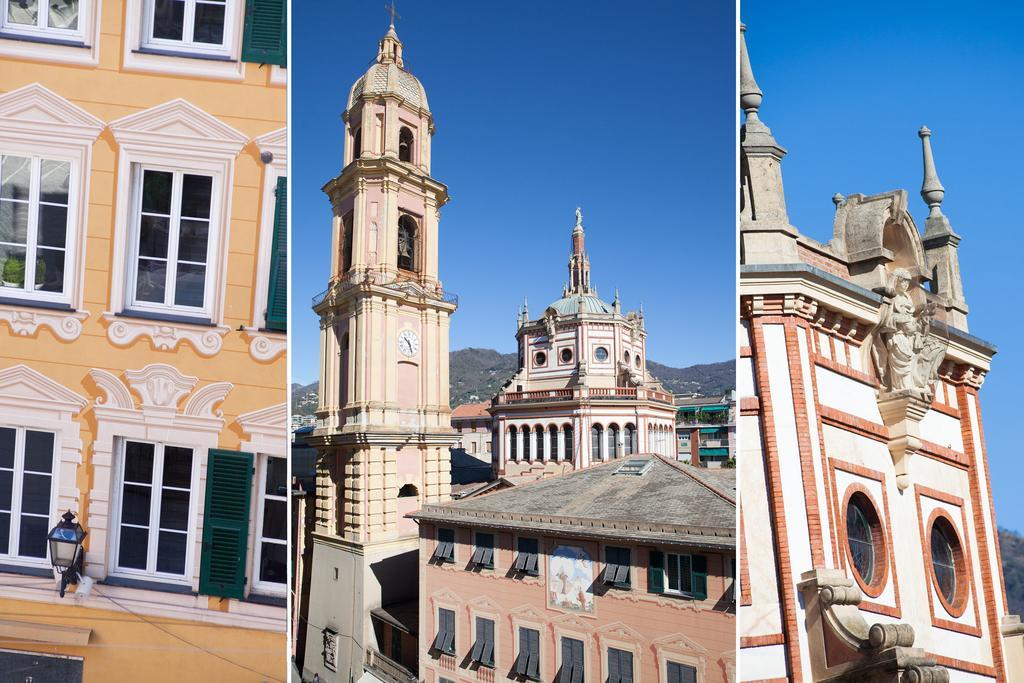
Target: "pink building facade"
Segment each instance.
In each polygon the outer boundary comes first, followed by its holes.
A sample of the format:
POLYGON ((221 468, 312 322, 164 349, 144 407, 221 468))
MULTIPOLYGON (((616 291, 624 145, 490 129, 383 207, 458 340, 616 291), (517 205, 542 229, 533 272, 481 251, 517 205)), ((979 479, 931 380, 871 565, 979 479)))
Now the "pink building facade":
POLYGON ((419 679, 428 683, 505 680, 584 681, 717 682, 733 681, 735 633, 733 586, 734 546, 734 479, 727 472, 696 472, 667 458, 647 454, 450 503, 428 506, 413 515, 420 525, 419 612, 419 679))

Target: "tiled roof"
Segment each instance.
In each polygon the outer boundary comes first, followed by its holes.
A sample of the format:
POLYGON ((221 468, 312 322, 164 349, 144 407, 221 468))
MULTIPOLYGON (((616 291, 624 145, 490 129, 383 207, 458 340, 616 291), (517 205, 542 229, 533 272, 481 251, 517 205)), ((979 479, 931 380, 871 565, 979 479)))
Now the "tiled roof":
POLYGON ((487 410, 490 406, 490 401, 475 403, 468 403, 460 405, 453 409, 451 416, 453 418, 485 417, 490 418, 490 415, 487 410))
POLYGON ((480 496, 427 507, 409 516, 422 520, 501 528, 525 528, 577 536, 630 539, 714 548, 733 548, 735 540, 735 470, 720 470, 713 475, 655 455, 638 455, 554 477, 550 477, 480 496), (621 465, 632 460, 651 461, 651 465, 641 477, 615 473, 621 465))

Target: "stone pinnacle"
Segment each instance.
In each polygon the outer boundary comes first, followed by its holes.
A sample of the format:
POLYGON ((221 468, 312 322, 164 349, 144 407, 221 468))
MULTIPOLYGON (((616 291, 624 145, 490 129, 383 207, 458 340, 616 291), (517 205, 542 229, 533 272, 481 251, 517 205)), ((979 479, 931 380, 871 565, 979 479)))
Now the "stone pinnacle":
POLYGON ((918 133, 922 141, 923 151, 924 178, 920 193, 923 199, 930 209, 929 217, 942 215, 941 204, 944 198, 944 189, 938 177, 935 166, 930 143, 931 132, 927 126, 922 126, 918 133))

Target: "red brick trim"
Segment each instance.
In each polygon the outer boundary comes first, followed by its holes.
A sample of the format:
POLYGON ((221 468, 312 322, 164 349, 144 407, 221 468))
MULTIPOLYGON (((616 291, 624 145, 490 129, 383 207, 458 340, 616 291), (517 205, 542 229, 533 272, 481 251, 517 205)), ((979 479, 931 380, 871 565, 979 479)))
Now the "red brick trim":
POLYGON ((978 675, 992 677, 997 677, 996 668, 948 657, 930 652, 926 652, 927 655, 935 660, 937 664, 950 668, 978 675))
MULTIPOLYGON (((807 328, 790 321, 784 327, 784 335, 788 362, 802 484, 805 498, 808 533, 813 568, 825 567, 820 509, 817 492, 817 480, 814 469, 812 449, 809 436, 810 429, 808 415, 805 383, 799 345, 799 329, 803 327, 806 339, 807 328)), ((813 366, 808 369, 813 373, 813 366)))
POLYGON ((969 564, 967 560, 971 555, 969 540, 965 533, 968 528, 966 509, 961 498, 924 486, 915 485, 915 498, 918 515, 920 537, 925 575, 929 577, 929 584, 926 591, 928 596, 930 614, 933 626, 959 633, 976 637, 981 637, 979 602, 980 597, 974 586, 973 572, 969 570, 969 564), (962 598, 957 600, 958 605, 950 605, 939 592, 932 567, 930 536, 932 525, 938 516, 944 517, 956 535, 960 550, 957 560, 957 574, 966 577, 965 589, 962 598), (960 508, 963 534, 957 531, 955 522, 946 510, 939 508, 934 509, 926 522, 923 516, 922 497, 927 497, 960 508), (960 623, 936 615, 934 595, 938 595, 940 603, 945 611, 955 619, 963 615, 969 597, 974 606, 975 626, 960 623))
POLYGON ((879 384, 877 380, 869 374, 839 363, 824 356, 816 353, 813 358, 814 364, 856 381, 874 388, 878 388, 879 384))
POLYGON ((748 415, 756 415, 760 413, 761 407, 760 398, 756 397, 742 397, 740 400, 740 407, 741 415, 747 416, 748 415))
POLYGON ((921 444, 920 454, 940 461, 945 463, 965 470, 969 468, 970 463, 966 455, 944 446, 922 439, 921 444))
MULTIPOLYGON (((946 523, 947 529, 954 535, 956 544, 953 550, 955 570, 961 576, 969 576, 969 571, 964 542, 956 528, 953 518, 944 508, 936 507, 931 513, 925 527, 928 540, 930 540, 933 527, 941 517, 946 523)), ((937 578, 932 567, 931 548, 929 542, 926 553, 930 570, 929 575, 939 601, 948 614, 956 618, 961 617, 966 610, 967 602, 971 592, 971 586, 969 582, 959 581, 953 602, 949 601, 940 591, 937 578)))
POLYGON ((740 641, 740 648, 764 647, 785 644, 785 636, 781 633, 773 634, 750 636, 741 636, 740 641))
POLYGON ((749 358, 753 355, 751 347, 747 345, 739 346, 739 358, 749 358))
POLYGON ((748 606, 752 605, 752 596, 750 586, 748 555, 747 549, 748 545, 745 535, 744 518, 742 504, 741 500, 739 513, 740 537, 740 591, 741 595, 740 602, 740 606, 748 606))
POLYGON ((831 407, 822 405, 819 409, 823 423, 840 428, 879 442, 888 443, 889 438, 888 427, 872 422, 851 414, 831 407))
POLYGON ((755 377, 762 410, 761 429, 769 509, 774 523, 777 566, 777 585, 781 606, 784 635, 788 636, 784 645, 788 670, 792 683, 802 683, 802 666, 799 649, 799 622, 797 616, 796 602, 780 472, 778 458, 778 448, 774 430, 774 410, 772 404, 763 327, 766 318, 755 318, 750 321, 755 377))
MULTIPOLYGON (((829 457, 830 472, 832 476, 833 500, 838 500, 836 481, 836 469, 879 482, 882 492, 882 528, 887 550, 886 555, 888 566, 888 574, 892 576, 893 588, 894 606, 863 600, 859 606, 863 610, 901 619, 902 613, 899 579, 893 548, 891 529, 892 519, 885 473, 867 467, 829 457)), ((845 502, 841 509, 834 502, 837 521, 837 537, 842 536, 842 543, 844 547, 848 546, 845 534, 844 512, 845 502)), ((845 570, 848 557, 848 550, 837 555, 845 570)), ((873 498, 867 494, 877 511, 879 509, 873 498)))
MULTIPOLYGON (((994 507, 987 454, 987 449, 981 412, 980 397, 976 389, 971 394, 975 400, 976 414, 979 438, 981 445, 981 455, 980 462, 985 468, 985 482, 988 493, 989 511, 993 529, 998 529, 994 507)), ((995 543, 999 573, 1004 613, 1009 612, 1006 593, 1001 554, 1001 545, 998 540, 998 534, 996 534, 995 543)), ((964 412, 969 416, 969 408, 964 407, 964 412)))
POLYGON ((932 652, 925 652, 935 660, 935 664, 958 671, 962 671, 980 676, 988 676, 995 679, 995 669, 984 665, 978 664, 962 659, 957 659, 932 652))
MULTIPOLYGON (((959 420, 961 416, 960 412, 958 409, 939 402, 934 399, 930 407, 930 409, 935 411, 955 418, 959 420)), ((944 385, 941 381, 939 384, 944 385)))
MULTIPOLYGON (((964 451, 971 465, 968 470, 968 475, 972 501, 975 536, 978 542, 978 550, 982 573, 981 579, 994 667, 997 671, 997 677, 1001 679, 1006 675, 1002 649, 1001 629, 996 608, 992 572, 992 565, 987 542, 985 515, 979 511, 981 497, 980 492, 979 467, 984 467, 987 475, 988 469, 984 453, 975 453, 973 428, 970 422, 970 412, 968 401, 977 397, 977 390, 961 384, 957 386, 957 402, 961 409, 961 428, 964 451)), ((990 482, 986 476, 986 486, 991 500, 990 482)), ((980 423, 980 403, 976 403, 976 411, 980 423)), ((998 547, 997 530, 993 527, 993 536, 998 547)), ((976 593, 975 605, 979 601, 976 593)), ((994 515, 991 520, 994 526, 994 515)))
MULTIPOLYGON (((824 424, 821 412, 822 408, 817 383, 817 375, 816 368, 812 365, 810 374, 811 378, 812 394, 815 409, 819 446, 819 453, 824 482, 827 513, 827 521, 830 527, 827 534, 831 546, 833 561, 834 563, 840 555, 838 532, 839 518, 837 517, 836 496, 834 481, 834 473, 829 466, 824 434, 824 424)), ((811 328, 808 333, 816 355, 819 342, 819 330, 811 328)))

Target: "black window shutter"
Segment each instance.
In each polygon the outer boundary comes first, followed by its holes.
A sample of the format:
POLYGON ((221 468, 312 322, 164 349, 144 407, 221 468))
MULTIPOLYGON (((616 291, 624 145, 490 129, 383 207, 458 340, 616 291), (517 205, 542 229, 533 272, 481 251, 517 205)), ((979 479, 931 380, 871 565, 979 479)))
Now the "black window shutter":
POLYGON ((582 641, 572 640, 573 654, 573 667, 571 683, 582 683, 584 678, 584 645, 582 641))
POLYGON ((242 57, 242 61, 264 64, 286 65, 287 51, 287 0, 247 0, 246 6, 242 57))
POLYGON ((535 630, 528 630, 528 640, 529 658, 527 670, 527 676, 534 680, 540 680, 539 663, 539 631, 535 630))
POLYGON ((664 552, 651 550, 649 554, 648 579, 648 591, 652 593, 663 593, 665 589, 664 552))
POLYGON ((203 525, 199 592, 206 595, 241 599, 244 595, 246 579, 245 572, 254 455, 250 453, 211 449, 208 453, 207 476, 203 525))
POLYGON ((667 665, 668 683, 696 683, 696 668, 678 663, 669 661, 667 665))
POLYGON ((282 177, 277 180, 275 192, 275 207, 267 305, 266 314, 266 328, 273 330, 285 331, 287 327, 288 299, 287 274, 287 178, 282 177))
POLYGON ((473 648, 470 657, 471 661, 478 662, 482 662, 482 656, 485 644, 483 623, 485 620, 480 617, 476 617, 476 636, 473 648))
POLYGON ((608 648, 608 683, 621 683, 621 676, 620 659, 619 657, 620 651, 613 648, 608 648))
POLYGON ((519 651, 515 667, 516 673, 521 676, 526 676, 530 653, 529 646, 529 630, 520 626, 519 631, 519 651))
POLYGON ((561 668, 559 678, 559 683, 571 683, 573 666, 573 655, 572 640, 564 637, 562 639, 561 668))
POLYGON ((620 651, 620 662, 619 666, 621 679, 622 683, 633 683, 633 653, 626 651, 620 651))

